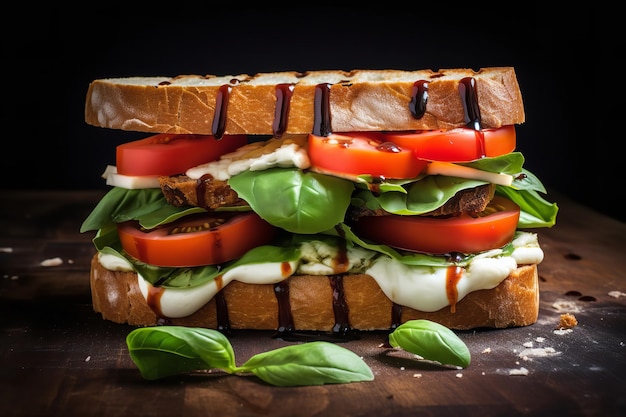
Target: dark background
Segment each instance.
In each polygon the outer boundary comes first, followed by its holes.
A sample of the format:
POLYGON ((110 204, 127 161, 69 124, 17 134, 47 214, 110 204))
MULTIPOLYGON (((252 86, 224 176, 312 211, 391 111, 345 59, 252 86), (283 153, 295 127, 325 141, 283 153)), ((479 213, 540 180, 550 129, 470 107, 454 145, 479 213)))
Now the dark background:
POLYGON ((624 81, 610 71, 609 57, 624 52, 624 41, 606 9, 548 10, 534 3, 505 8, 502 2, 458 5, 442 2, 408 3, 388 1, 371 5, 300 6, 288 3, 280 8, 275 6, 211 5, 190 7, 179 2, 133 10, 108 3, 86 9, 57 6, 18 6, 21 11, 5 16, 3 30, 4 68, 3 107, 4 143, 2 163, 3 188, 60 189, 107 189, 100 176, 106 165, 115 163, 115 145, 148 135, 86 126, 83 117, 85 95, 89 82, 98 78, 153 75, 206 74, 219 75, 291 70, 379 68, 406 69, 439 69, 459 67, 515 66, 525 103, 526 123, 518 127, 518 148, 526 157, 525 167, 537 175, 549 189, 563 193, 588 206, 625 222, 626 218, 616 200, 623 190, 622 165, 615 157, 624 153, 624 137, 604 126, 624 117, 611 110, 609 96, 624 101, 621 91, 614 95, 609 88, 623 89, 624 81))

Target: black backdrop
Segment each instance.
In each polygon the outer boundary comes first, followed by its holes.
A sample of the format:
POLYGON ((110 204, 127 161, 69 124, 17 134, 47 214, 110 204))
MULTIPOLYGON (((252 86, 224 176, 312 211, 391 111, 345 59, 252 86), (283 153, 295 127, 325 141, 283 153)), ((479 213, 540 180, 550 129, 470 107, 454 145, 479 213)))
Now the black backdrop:
POLYGON ((3 32, 4 65, 3 124, 5 133, 2 164, 3 188, 62 189, 106 188, 100 176, 106 165, 114 163, 115 145, 147 135, 134 132, 113 131, 86 125, 83 119, 85 93, 89 82, 97 78, 139 75, 230 74, 291 70, 378 68, 411 69, 464 67, 515 66, 524 97, 527 122, 518 127, 518 149, 527 157, 525 166, 537 175, 549 189, 565 193, 576 200, 606 214, 626 220, 616 198, 622 186, 615 157, 624 148, 622 138, 608 136, 601 122, 607 116, 599 81, 604 75, 606 52, 623 49, 624 42, 606 22, 596 28, 596 9, 578 11, 546 10, 533 3, 504 12, 502 3, 456 6, 446 2, 412 3, 388 1, 372 5, 298 6, 288 3, 282 7, 230 5, 184 6, 181 2, 132 10, 109 3, 82 9, 51 5, 28 8, 30 4, 18 7, 21 11, 6 17, 3 32))

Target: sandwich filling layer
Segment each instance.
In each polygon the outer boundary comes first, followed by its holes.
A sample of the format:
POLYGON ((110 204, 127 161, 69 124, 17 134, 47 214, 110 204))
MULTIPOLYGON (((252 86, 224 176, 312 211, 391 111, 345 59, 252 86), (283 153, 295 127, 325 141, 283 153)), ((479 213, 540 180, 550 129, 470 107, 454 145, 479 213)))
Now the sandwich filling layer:
MULTIPOLYGON (((537 264, 542 262, 544 254, 538 243, 537 235, 529 232, 518 232, 511 244, 512 250, 506 253, 501 249, 491 250, 475 256, 466 266, 429 266, 404 264, 390 257, 359 247, 348 247, 345 254, 347 273, 363 273, 371 276, 390 300, 396 304, 427 312, 436 311, 449 305, 453 306, 472 291, 495 288, 520 265, 537 264)), ((183 288, 159 288, 159 315, 170 318, 181 318, 193 314, 210 301, 220 290, 233 281, 251 284, 276 284, 294 275, 332 275, 337 272, 334 264, 340 250, 321 241, 308 241, 300 245, 300 255, 298 259, 284 262, 270 262, 241 265, 228 270, 214 279, 200 285, 183 288)), ((124 258, 111 254, 99 253, 99 261, 107 270, 133 272, 133 266, 124 258)), ((140 290, 147 301, 156 288, 138 273, 137 277, 140 290)))

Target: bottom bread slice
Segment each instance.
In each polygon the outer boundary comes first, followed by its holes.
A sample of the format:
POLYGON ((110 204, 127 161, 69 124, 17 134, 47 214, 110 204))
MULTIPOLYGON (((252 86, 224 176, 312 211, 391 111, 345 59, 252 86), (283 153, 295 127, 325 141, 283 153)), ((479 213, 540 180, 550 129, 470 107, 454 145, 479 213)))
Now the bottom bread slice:
POLYGON ((165 324, 195 327, 267 330, 278 330, 288 322, 292 330, 337 332, 338 328, 357 330, 387 330, 398 324, 415 319, 429 319, 452 329, 463 330, 482 327, 499 328, 525 326, 537 322, 539 307, 539 290, 537 265, 521 265, 494 289, 471 292, 453 307, 449 306, 434 312, 424 312, 396 305, 386 297, 374 279, 366 274, 341 275, 340 299, 338 303, 338 283, 328 276, 301 275, 288 278, 281 287, 287 298, 279 301, 275 284, 247 284, 234 281, 222 289, 220 294, 192 315, 182 318, 160 318, 150 307, 141 293, 135 273, 108 270, 99 263, 97 255, 92 258, 90 278, 93 309, 105 319, 114 322, 142 326, 165 324))

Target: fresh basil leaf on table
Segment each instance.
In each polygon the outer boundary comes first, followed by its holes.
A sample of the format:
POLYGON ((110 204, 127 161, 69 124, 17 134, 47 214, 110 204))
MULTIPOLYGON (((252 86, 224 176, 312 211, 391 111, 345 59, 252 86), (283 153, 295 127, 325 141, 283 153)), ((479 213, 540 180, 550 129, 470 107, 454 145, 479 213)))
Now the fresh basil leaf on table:
POLYGON ((240 367, 236 367, 234 352, 228 339, 217 330, 176 326, 158 326, 134 329, 127 337, 126 342, 132 359, 145 379, 153 380, 192 371, 218 368, 230 374, 252 373, 267 383, 277 386, 293 386, 335 384, 373 380, 374 376, 368 365, 352 351, 329 342, 313 342, 291 345, 255 355, 240 367))
POLYGON ((266 382, 278 386, 319 385, 330 383, 345 383, 363 381, 370 381, 374 379, 372 371, 362 359, 350 350, 329 342, 316 341, 297 345, 292 345, 255 355, 242 365, 239 370, 253 373, 266 382))
POLYGON ((438 323, 424 319, 407 321, 396 328, 389 336, 390 345, 394 347, 399 347, 407 351, 418 355, 425 359, 438 362, 444 365, 452 365, 465 368, 471 363, 471 355, 465 343, 450 329, 438 323))

